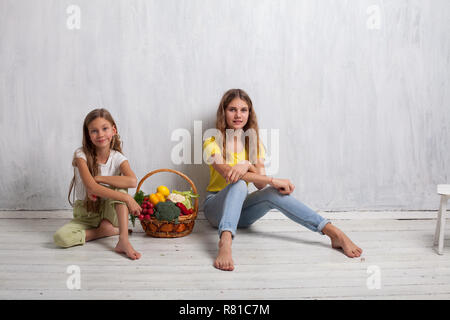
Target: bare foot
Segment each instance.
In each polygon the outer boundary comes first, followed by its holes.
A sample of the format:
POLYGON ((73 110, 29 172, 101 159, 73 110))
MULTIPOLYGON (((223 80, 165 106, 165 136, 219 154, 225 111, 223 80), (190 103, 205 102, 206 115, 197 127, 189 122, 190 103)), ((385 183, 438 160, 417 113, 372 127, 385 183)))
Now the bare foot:
POLYGON ((357 246, 339 229, 335 227, 330 223, 321 231, 330 237, 331 241, 332 248, 338 249, 342 249, 344 252, 344 254, 351 258, 358 257, 362 254, 363 250, 357 246))
POLYGON ((90 241, 101 238, 106 237, 112 236, 119 235, 119 228, 113 226, 109 220, 103 219, 98 227, 96 228, 86 230, 86 237, 85 241, 90 241))
POLYGON ((332 248, 338 249, 342 249, 347 256, 352 258, 357 257, 359 257, 362 253, 362 249, 357 246, 342 232, 341 233, 341 234, 334 238, 331 238, 332 246, 332 248))
POLYGON ((226 231, 224 231, 219 242, 219 250, 218 255, 215 261, 214 262, 214 266, 218 269, 226 271, 233 271, 234 269, 234 263, 232 259, 232 252, 231 248, 232 242, 232 237, 230 232, 226 231))
POLYGON ((98 228, 98 233, 106 237, 107 236, 111 236, 118 235, 119 233, 119 229, 118 227, 114 227, 108 220, 104 219, 103 219, 100 224, 98 228))
POLYGON ((117 244, 115 248, 115 251, 118 253, 125 253, 131 260, 135 260, 140 258, 141 256, 141 254, 135 250, 134 249, 129 241, 126 241, 119 238, 119 242, 117 244))

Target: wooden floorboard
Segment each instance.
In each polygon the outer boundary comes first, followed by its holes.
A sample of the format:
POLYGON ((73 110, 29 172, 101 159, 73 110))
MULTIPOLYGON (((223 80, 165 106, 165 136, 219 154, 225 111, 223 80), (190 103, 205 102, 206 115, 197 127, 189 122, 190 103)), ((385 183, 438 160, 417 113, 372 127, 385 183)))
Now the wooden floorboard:
MULTIPOLYGON (((344 216, 332 221, 365 251, 360 258, 349 259, 339 250, 332 249, 328 238, 298 225, 278 214, 277 219, 262 219, 247 229, 239 229, 233 244, 233 253, 236 269, 232 272, 222 272, 211 266, 217 251, 218 232, 205 219, 199 216, 192 234, 184 238, 170 239, 157 239, 146 236, 139 225, 134 226, 130 239, 134 247, 144 255, 140 260, 132 261, 113 251, 118 236, 95 240, 84 245, 65 249, 57 248, 53 243, 53 233, 70 219, 62 215, 56 218, 28 218, 23 214, 12 219, 14 213, 2 212, 0 220, 0 299, 450 299, 450 239, 445 240, 444 255, 437 255, 433 242, 435 219, 415 217, 411 219, 394 218, 388 213, 380 213, 378 219, 345 218, 344 216), (72 290, 67 287, 68 274, 66 269, 73 264, 80 268, 81 290, 72 290), (378 271, 380 288, 371 288, 375 274, 374 270, 378 271)), ((450 224, 446 224, 446 235, 450 233, 450 224)))

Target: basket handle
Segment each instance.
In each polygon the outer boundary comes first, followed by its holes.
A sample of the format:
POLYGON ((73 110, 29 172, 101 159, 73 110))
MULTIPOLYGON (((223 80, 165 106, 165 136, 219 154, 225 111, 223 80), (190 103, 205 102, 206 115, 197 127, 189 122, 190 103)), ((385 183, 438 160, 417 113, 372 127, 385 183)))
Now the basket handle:
MULTIPOLYGON (((161 172, 167 172, 174 173, 180 176, 186 180, 191 186, 195 194, 198 194, 197 190, 195 186, 195 185, 191 179, 181 172, 171 169, 160 169, 152 171, 144 176, 140 181, 137 187, 136 192, 137 193, 139 192, 140 188, 146 179, 155 174, 161 172)), ((198 209, 198 197, 196 197, 195 199, 194 208, 194 212, 196 216, 198 209)))

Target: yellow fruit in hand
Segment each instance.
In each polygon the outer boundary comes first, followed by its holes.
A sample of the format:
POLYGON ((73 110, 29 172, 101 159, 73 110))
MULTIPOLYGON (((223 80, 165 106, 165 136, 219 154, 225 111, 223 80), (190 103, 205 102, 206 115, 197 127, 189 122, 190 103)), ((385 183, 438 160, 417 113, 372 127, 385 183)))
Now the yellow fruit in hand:
POLYGON ((156 195, 158 194, 151 194, 149 198, 150 202, 154 205, 155 205, 160 202, 160 198, 156 195))
POLYGON ((165 202, 166 200, 163 194, 162 194, 158 192, 159 193, 156 193, 157 198, 158 196, 159 202, 165 202))
POLYGON ((165 186, 162 185, 157 188, 157 193, 159 193, 163 195, 165 197, 166 197, 170 195, 170 190, 165 186))

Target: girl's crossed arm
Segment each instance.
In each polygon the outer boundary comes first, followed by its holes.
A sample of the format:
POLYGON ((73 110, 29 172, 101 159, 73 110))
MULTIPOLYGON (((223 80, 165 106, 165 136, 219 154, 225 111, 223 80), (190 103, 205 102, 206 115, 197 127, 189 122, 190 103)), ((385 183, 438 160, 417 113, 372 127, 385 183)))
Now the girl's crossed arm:
MULTIPOLYGON (((132 197, 128 194, 113 190, 109 188, 103 186, 96 182, 94 178, 89 171, 87 164, 85 160, 80 158, 76 158, 76 164, 80 174, 81 179, 89 194, 94 194, 99 197, 113 199, 125 202, 133 215, 139 214, 141 212, 141 208, 132 197)), ((122 164, 121 169, 122 171, 122 164)))
POLYGON ((95 176, 94 178, 95 182, 107 184, 114 187, 119 188, 135 188, 137 184, 137 179, 129 164, 128 160, 124 160, 120 166, 120 170, 123 176, 95 176))
POLYGON ((241 179, 247 182, 252 183, 259 189, 263 188, 268 184, 274 187, 282 194, 288 194, 292 193, 295 187, 288 179, 279 179, 266 176, 263 159, 258 159, 256 165, 252 165, 249 161, 245 161, 232 167, 226 163, 221 155, 216 154, 212 156, 213 160, 212 167, 223 176, 228 183, 234 183, 241 179))

